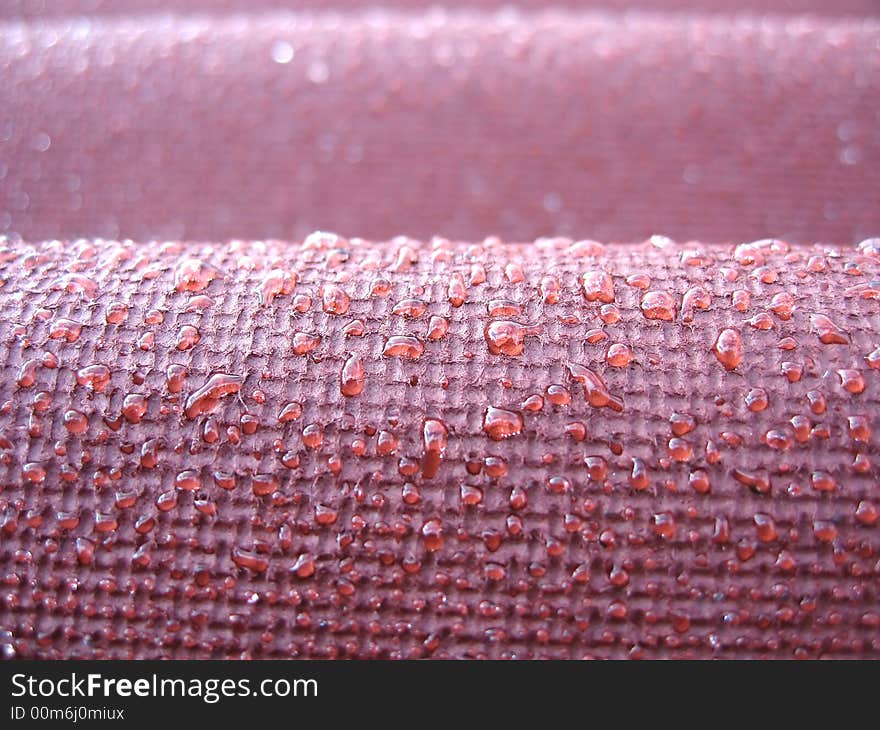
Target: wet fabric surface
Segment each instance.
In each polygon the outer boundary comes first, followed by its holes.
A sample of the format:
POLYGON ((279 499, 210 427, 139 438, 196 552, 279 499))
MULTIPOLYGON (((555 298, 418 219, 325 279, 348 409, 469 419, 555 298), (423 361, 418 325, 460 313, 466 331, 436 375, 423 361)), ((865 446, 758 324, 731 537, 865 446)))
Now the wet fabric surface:
POLYGON ((0 251, 0 398, 1 642, 8 657, 878 657, 877 441, 879 242, 867 241, 857 247, 791 247, 779 241, 720 247, 655 240, 649 245, 619 247, 551 238, 523 246, 400 239, 378 244, 317 233, 304 241, 142 245, 106 241, 8 245, 0 251))

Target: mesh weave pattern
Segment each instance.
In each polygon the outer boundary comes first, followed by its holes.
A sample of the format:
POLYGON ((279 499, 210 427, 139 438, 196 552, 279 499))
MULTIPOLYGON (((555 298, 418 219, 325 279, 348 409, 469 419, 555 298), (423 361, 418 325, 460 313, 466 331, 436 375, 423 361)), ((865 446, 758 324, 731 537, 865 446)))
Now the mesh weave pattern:
POLYGON ((550 239, 527 246, 399 239, 376 244, 317 233, 303 243, 153 244, 100 241, 8 245, 0 251, 0 516, 0 629, 5 653, 16 657, 706 657, 879 656, 877 447, 879 243, 869 240, 857 248, 790 248, 779 241, 721 248, 665 241, 630 247, 550 239), (493 320, 529 325, 520 354, 490 353, 490 345, 515 352, 520 340, 485 331, 493 320), (729 328, 742 339, 740 363, 712 351, 720 331, 729 328), (363 365, 362 392, 343 396, 339 374, 346 362, 363 365), (490 408, 505 409, 501 422, 516 433, 496 441, 484 421, 490 408), (393 336, 412 336, 409 349, 387 349, 393 336))

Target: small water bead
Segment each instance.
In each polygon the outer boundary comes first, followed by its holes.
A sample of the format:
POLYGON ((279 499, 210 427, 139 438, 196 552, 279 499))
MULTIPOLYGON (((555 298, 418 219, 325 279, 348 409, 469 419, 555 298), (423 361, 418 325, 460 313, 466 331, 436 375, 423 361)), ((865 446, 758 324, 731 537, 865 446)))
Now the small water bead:
POLYGON ((786 292, 782 292, 774 295, 771 300, 770 305, 770 310, 782 320, 789 321, 795 308, 795 299, 793 295, 786 292))
POLYGON ((747 471, 739 469, 733 469, 732 474, 733 478, 740 483, 748 487, 754 492, 758 494, 769 494, 771 490, 771 483, 769 478, 766 473, 762 472, 747 471))
POLYGON ((742 313, 747 312, 751 304, 751 296, 749 292, 744 290, 737 290, 732 293, 732 303, 735 310, 742 313))
POLYGON ((503 319, 518 316, 522 313, 522 308, 519 303, 506 299, 492 299, 487 304, 487 311, 490 317, 503 319))
POLYGON ((455 272, 451 275, 447 291, 447 296, 448 300, 453 307, 460 307, 467 300, 467 290, 464 278, 461 273, 455 272))
POLYGON ((520 283, 524 281, 525 277, 522 267, 516 263, 510 263, 505 266, 504 271, 505 277, 509 283, 514 284, 520 283))
POLYGON ((147 440, 142 444, 140 452, 140 465, 144 468, 151 469, 156 467, 158 463, 160 444, 158 439, 153 438, 147 440))
POLYGON ((365 383, 365 371, 362 358, 356 355, 351 355, 345 362, 342 367, 340 374, 340 388, 343 395, 350 397, 357 396, 363 391, 365 383))
POLYGON ((106 365, 100 364, 95 364, 84 367, 77 371, 77 383, 96 393, 103 393, 110 381, 111 377, 111 371, 106 365))
POLYGON ((241 548, 236 547, 231 550, 231 559, 238 567, 245 568, 257 573, 262 573, 267 571, 269 567, 269 559, 252 551, 245 550, 241 548))
POLYGON ((428 324, 426 336, 427 340, 436 341, 441 339, 447 334, 449 326, 448 320, 441 316, 437 315, 432 315, 428 324))
POLYGON ((673 515, 668 512, 661 512, 653 515, 651 519, 653 530, 656 535, 664 539, 670 540, 674 538, 676 533, 676 524, 673 515))
POLYGON ((345 325, 342 330, 344 335, 347 337, 362 337, 366 332, 364 324, 361 320, 353 320, 353 321, 345 325))
POLYGON ((839 344, 844 345, 849 343, 849 338, 841 331, 839 327, 826 316, 821 314, 813 313, 810 318, 811 329, 815 331, 820 341, 824 344, 839 344))
POLYGON ((670 457, 679 462, 685 462, 690 461, 693 457, 693 448, 691 444, 684 439, 678 437, 674 437, 668 440, 667 451, 670 457))
POLYGON ((322 308, 325 313, 336 315, 343 315, 347 313, 350 305, 350 297, 343 288, 336 284, 324 284, 321 288, 320 292, 322 301, 322 308))
POLYGON ((178 331, 175 345, 178 350, 184 351, 193 348, 199 341, 201 336, 197 328, 191 325, 183 325, 178 331))
POLYGON ((136 393, 130 393, 125 396, 122 407, 122 416, 130 423, 135 424, 141 421, 147 410, 147 399, 144 395, 136 393))
POLYGON ((753 520, 756 530, 756 535, 759 541, 764 542, 772 542, 779 538, 774 519, 769 515, 764 513, 757 513, 753 516, 753 520))
POLYGON ((320 344, 321 340, 320 336, 304 332, 295 332, 292 338, 292 350, 295 355, 305 355, 312 351, 320 344))
POLYGON ((549 275, 541 278, 539 285, 539 293, 544 304, 549 305, 558 303, 560 297, 561 287, 559 280, 556 276, 549 275))
POLYGON ((827 472, 819 470, 811 472, 811 483, 814 490, 821 492, 834 492, 837 488, 837 481, 832 475, 827 472))
POLYGON ((44 413, 52 407, 52 394, 45 390, 44 390, 34 395, 34 413, 44 413))
POLYGON ((699 494, 708 494, 711 490, 711 486, 708 474, 704 469, 694 469, 689 475, 689 487, 699 494))
POLYGON ((152 309, 145 314, 144 323, 148 325, 156 325, 164 323, 165 315, 163 311, 156 309, 152 309))
POLYGON ((187 370, 183 365, 175 364, 170 364, 166 371, 166 386, 169 392, 175 394, 181 392, 187 375, 187 370))
POLYGON ((191 394, 185 403, 185 416, 191 420, 214 409, 220 399, 228 395, 238 393, 246 380, 243 376, 220 372, 212 374, 203 386, 191 394))
POLYGON ((261 284, 259 298, 261 306, 266 306, 270 305, 276 296, 289 295, 294 290, 297 280, 297 275, 282 269, 272 269, 266 275, 261 284))
POLYGON ((426 549, 430 552, 435 552, 439 550, 443 547, 444 537, 443 525, 439 518, 431 518, 424 522, 420 530, 421 536, 426 549))
POLYGON ((605 407, 618 412, 622 412, 624 407, 621 399, 611 394, 601 377, 589 368, 575 363, 568 363, 567 367, 572 378, 583 386, 586 399, 591 406, 598 408, 605 407))
POLYGON ((424 352, 424 346, 416 337, 407 335, 397 335, 388 338, 383 349, 383 356, 388 357, 396 357, 413 360, 420 358, 424 352))
POLYGON ((769 403, 767 392, 762 388, 751 388, 745 397, 745 404, 749 411, 756 412, 760 412, 764 410, 768 407, 769 403))
POLYGON ((316 559, 311 553, 303 553, 298 556, 289 570, 290 573, 301 579, 306 579, 311 577, 315 574, 317 567, 316 559))
POLYGON ((259 417, 254 414, 246 413, 241 415, 239 421, 242 433, 246 435, 253 435, 258 431, 260 423, 259 417))
POLYGON ((94 299, 97 292, 97 284, 94 280, 79 273, 68 273, 61 277, 53 283, 52 290, 63 290, 71 294, 79 294, 81 299, 94 299))
POLYGON ((78 435, 84 433, 88 430, 89 423, 86 415, 79 411, 70 409, 63 414, 63 423, 68 432, 78 435))
POLYGON ((306 294, 299 294, 293 297, 292 306, 293 311, 300 314, 304 314, 310 311, 313 303, 312 297, 306 294))
POLYGON ((634 489, 640 491, 646 489, 650 486, 650 479, 647 466, 642 458, 633 457, 631 461, 632 466, 628 478, 629 485, 634 489))
POLYGON ((186 313, 205 310, 212 308, 214 305, 214 300, 210 297, 206 295, 195 295, 190 297, 184 309, 186 313))
POLYGON ((647 273, 641 272, 628 275, 625 280, 626 284, 631 287, 642 290, 647 290, 651 284, 651 277, 647 273))
POLYGON ((847 418, 848 429, 848 433, 851 439, 857 443, 869 443, 871 438, 871 431, 870 422, 867 416, 861 415, 854 415, 847 418))
POLYGON ((615 294, 613 280, 610 274, 604 271, 598 270, 593 270, 583 274, 581 278, 581 283, 585 299, 589 302, 599 301, 605 303, 612 303, 615 299, 615 294))
POLYGON ((681 310, 681 321, 688 324, 694 321, 695 313, 696 310, 708 310, 711 305, 711 296, 707 290, 701 286, 695 286, 688 289, 683 296, 681 310))
POLYGON ((448 428, 442 420, 430 418, 425 420, 422 431, 422 436, 424 453, 422 463, 422 474, 424 478, 429 479, 434 478, 438 471, 448 443, 448 428))
POLYGON ((546 388, 545 393, 548 401, 555 406, 566 406, 570 404, 571 400, 571 395, 569 390, 560 384, 551 384, 546 388))
POLYGON ((118 302, 113 302, 106 307, 105 314, 105 319, 108 324, 120 324, 125 321, 128 315, 128 307, 124 303, 118 302))
POLYGON ((504 409, 490 406, 485 412, 483 422, 483 428, 490 438, 494 440, 499 441, 521 433, 524 426, 523 418, 519 413, 504 409))
POLYGON ((807 394, 807 399, 811 411, 815 414, 820 415, 826 412, 827 408, 826 400, 823 394, 817 390, 810 390, 807 394))
POLYGON ((152 332, 148 332, 143 334, 138 338, 137 343, 140 350, 147 351, 151 351, 155 344, 155 334, 152 332))
POLYGON ((382 456, 390 455, 396 452, 398 447, 398 439, 392 432, 383 430, 378 433, 376 451, 377 455, 382 456))
POLYGON ((593 481, 598 482, 604 481, 607 477, 608 467, 607 461, 602 456, 596 455, 586 455, 583 460, 588 478, 593 481))
POLYGON ((860 394, 864 392, 866 385, 864 377, 860 371, 856 369, 839 369, 837 373, 840 383, 844 390, 854 395, 860 394))
POLYGON ((217 275, 216 269, 201 260, 193 258, 183 258, 175 270, 175 289, 179 292, 198 292, 206 289, 217 275))
POLYGON ((667 292, 657 291, 650 291, 645 293, 641 299, 640 307, 646 319, 668 321, 674 321, 676 313, 675 301, 672 295, 667 292))
POLYGON ((418 318, 424 315, 427 310, 427 303, 420 299, 414 298, 410 298, 399 301, 393 308, 391 312, 395 315, 412 318, 418 318))
POLYGON ((742 338, 739 331, 733 328, 725 328, 720 331, 713 346, 713 351, 716 357, 726 370, 731 371, 735 369, 742 363, 743 355, 743 345, 742 338))
POLYGON ((83 324, 67 318, 59 318, 51 325, 48 336, 52 339, 62 339, 69 343, 76 342, 79 338, 83 328, 83 324))
POLYGON ((878 347, 869 353, 865 356, 865 360, 868 365, 871 369, 880 369, 880 347, 878 347))
POLYGON ((610 345, 606 353, 606 362, 613 367, 626 367, 632 362, 633 356, 632 350, 626 345, 622 343, 615 343, 610 345))
POLYGON ((747 321, 750 326, 756 329, 766 331, 774 328, 774 322, 770 314, 766 312, 759 312, 747 321))
POLYGON ((880 516, 880 510, 871 501, 865 500, 861 500, 858 504, 855 513, 856 518, 861 524, 871 526, 876 525, 880 516))
POLYGON ((528 493, 522 486, 516 485, 511 490, 509 498, 509 504, 511 509, 519 511, 525 509, 528 504, 528 493))
POLYGON ((537 412, 543 409, 544 405, 544 398, 538 394, 530 394, 525 398, 521 404, 521 410, 532 412, 537 412))
POLYGON ((494 355, 502 354, 510 356, 519 356, 524 350, 526 337, 543 335, 543 327, 537 326, 524 325, 508 320, 498 320, 490 323, 484 328, 484 336, 490 353, 494 355))
POLYGON ((607 325, 613 325, 620 321, 621 317, 619 308, 614 304, 605 304, 600 307, 599 313, 599 317, 602 322, 607 325))
POLYGON ((312 423, 305 426, 302 432, 302 443, 308 448, 314 450, 320 449, 323 443, 323 428, 321 424, 317 423, 312 423))
POLYGON ((29 359, 22 364, 18 372, 16 383, 21 388, 30 388, 35 385, 37 376, 38 369, 42 363, 36 359, 29 359))
POLYGON ((303 409, 301 404, 298 402, 289 402, 283 406, 279 414, 278 419, 278 423, 285 423, 297 420, 302 416, 303 409))

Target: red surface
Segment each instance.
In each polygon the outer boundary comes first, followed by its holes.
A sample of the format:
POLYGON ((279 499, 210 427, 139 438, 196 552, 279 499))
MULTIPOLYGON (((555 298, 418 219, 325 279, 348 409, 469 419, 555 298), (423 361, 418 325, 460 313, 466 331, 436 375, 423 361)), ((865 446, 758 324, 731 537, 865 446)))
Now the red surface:
POLYGON ((381 245, 317 234, 304 243, 170 244, 149 246, 101 241, 9 246, 0 251, 0 484, 0 624, 4 654, 19 657, 880 657, 877 467, 880 241, 854 247, 791 248, 777 241, 733 248, 689 245, 610 246, 559 239, 521 246, 399 240, 381 245))

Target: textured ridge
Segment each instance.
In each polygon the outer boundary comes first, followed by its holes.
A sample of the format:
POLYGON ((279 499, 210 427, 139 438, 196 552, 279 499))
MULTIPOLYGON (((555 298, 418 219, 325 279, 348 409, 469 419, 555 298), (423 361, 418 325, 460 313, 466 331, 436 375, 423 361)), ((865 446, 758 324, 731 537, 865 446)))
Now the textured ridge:
POLYGON ((0 249, 0 531, 0 642, 7 657, 879 657, 877 448, 880 239, 849 247, 793 247, 778 240, 724 247, 659 239, 628 247, 548 238, 526 245, 397 239, 382 244, 315 233, 300 244, 260 241, 209 244, 84 241, 7 244, 0 249))

